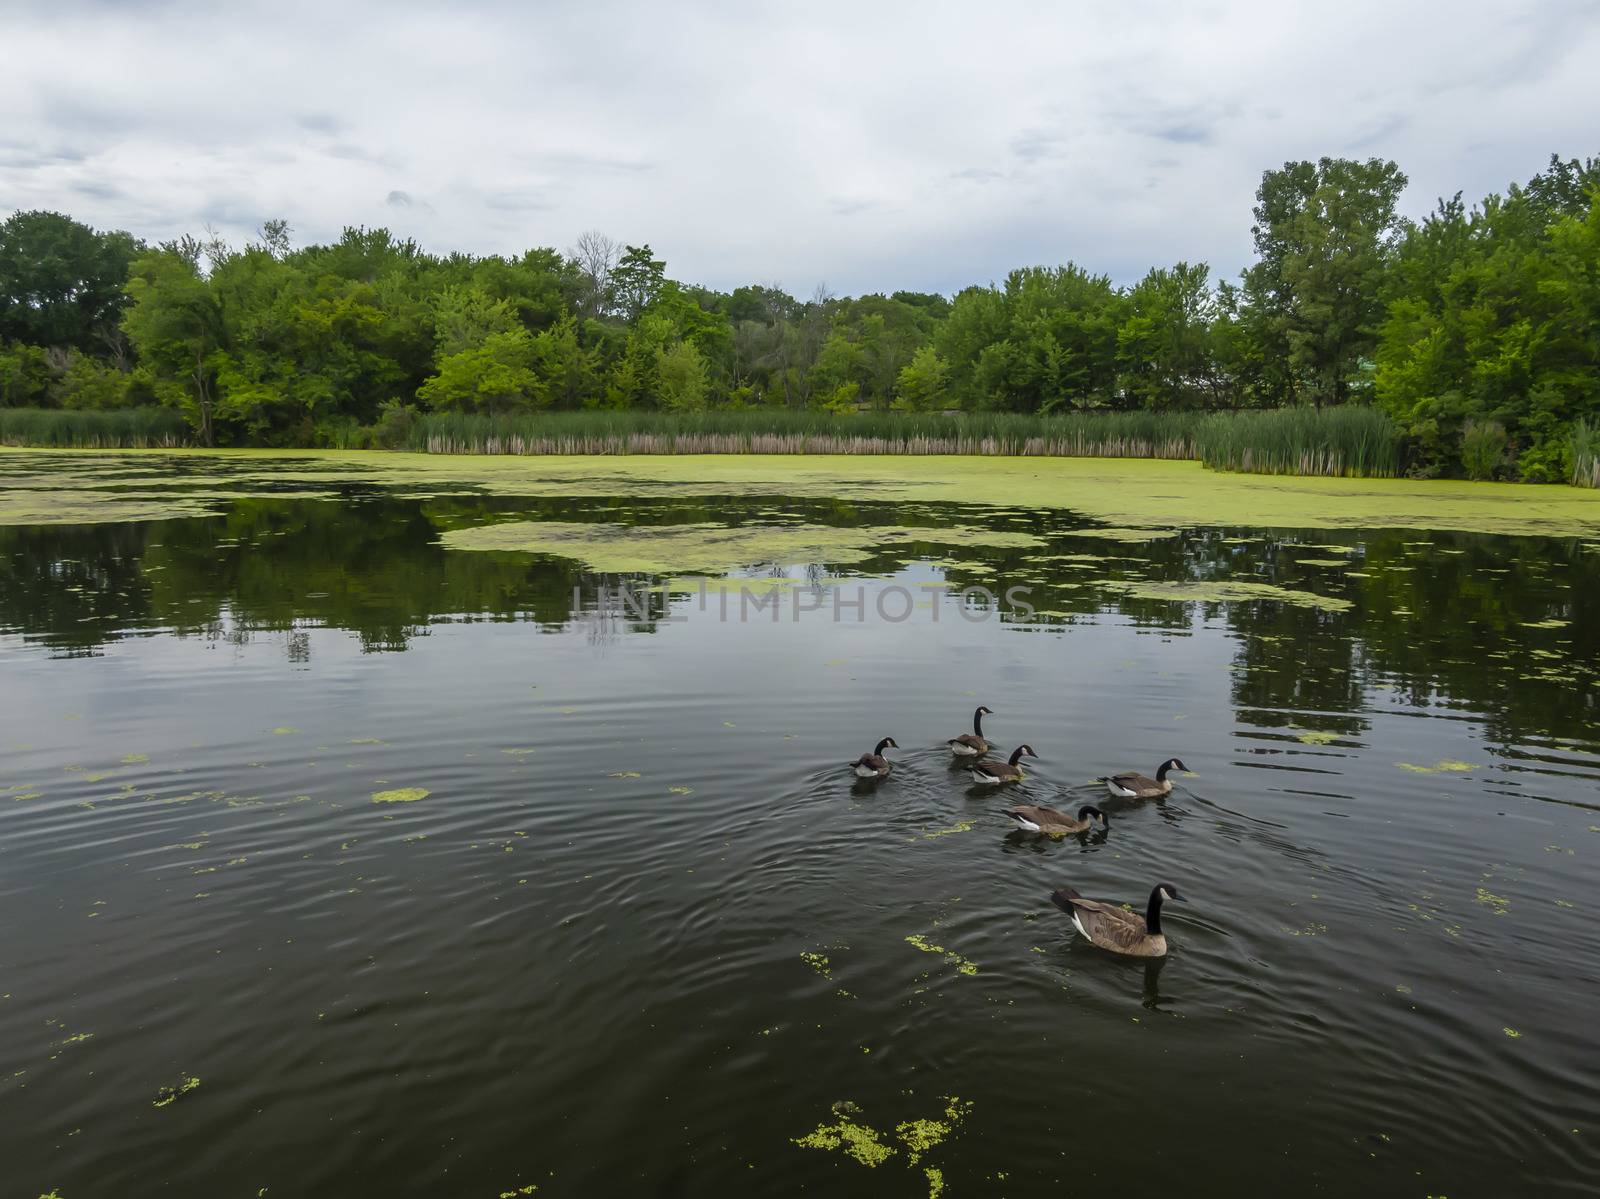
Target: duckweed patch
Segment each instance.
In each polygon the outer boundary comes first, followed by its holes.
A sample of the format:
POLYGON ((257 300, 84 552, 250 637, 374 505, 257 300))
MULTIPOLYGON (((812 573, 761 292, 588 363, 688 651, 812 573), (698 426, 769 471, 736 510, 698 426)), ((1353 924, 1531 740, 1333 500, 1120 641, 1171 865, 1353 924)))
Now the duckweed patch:
POLYGON ((166 1086, 162 1087, 152 1105, 157 1108, 163 1108, 169 1106, 180 1098, 191 1093, 201 1085, 201 1080, 197 1077, 190 1076, 173 1086, 166 1086))
POLYGON ((1082 528, 1071 531, 1070 536, 1113 541, 1127 543, 1143 543, 1177 536, 1177 530, 1160 528, 1107 527, 1103 528, 1082 528))
POLYGON ((1159 530, 1203 525, 1295 529, 1395 528, 1595 539, 1600 526, 1600 493, 1590 489, 1460 481, 1269 476, 1210 471, 1196 462, 1123 459, 965 456, 667 455, 588 457, 459 456, 338 451, 52 451, 0 449, 0 525, 206 516, 221 499, 283 494, 287 482, 323 489, 354 482, 389 487, 395 495, 636 496, 764 495, 916 503, 958 502, 996 509, 1072 510, 1112 528, 1159 530), (226 473, 227 493, 169 494, 167 465, 173 458, 226 473), (49 468, 48 487, 36 483, 49 468))
POLYGON ((1509 913, 1510 901, 1506 898, 1496 894, 1482 887, 1478 887, 1476 891, 1476 902, 1487 906, 1497 915, 1503 915, 1509 913))
POLYGON ((1324 746, 1332 743, 1338 739, 1339 735, 1335 733, 1318 730, 1296 730, 1296 739, 1302 743, 1309 745, 1324 746))
POLYGON ((1138 599, 1162 600, 1176 602, 1243 602, 1267 600, 1332 612, 1347 611, 1355 605, 1349 600, 1267 584, 1230 580, 1209 581, 1108 581, 1100 584, 1107 590, 1138 599))
POLYGON ((928 1185, 930 1199, 936 1199, 944 1190, 944 1175, 939 1167, 922 1165, 922 1158, 951 1138, 959 1129, 974 1106, 972 1102, 953 1096, 944 1096, 945 1105, 940 1115, 901 1122, 894 1129, 893 1137, 899 1144, 890 1143, 890 1135, 860 1120, 861 1108, 851 1101, 838 1101, 831 1108, 836 1121, 819 1125, 816 1129, 792 1142, 799 1147, 841 1153, 867 1168, 876 1168, 903 1152, 907 1169, 919 1169, 928 1185))
POLYGON ((819 951, 802 951, 799 958, 824 978, 831 978, 831 962, 827 955, 819 951))
MULTIPOLYGON (((549 554, 574 559, 601 573, 666 575, 679 574, 721 575, 755 563, 852 563, 866 560, 877 549, 901 548, 921 544, 979 545, 996 548, 1027 548, 1042 544, 1034 535, 970 527, 916 528, 899 527, 849 528, 816 525, 728 526, 709 522, 684 525, 640 526, 543 521, 521 521, 446 531, 440 543, 453 550, 549 554)), ((759 580, 736 580, 759 589, 759 580)), ((784 579, 774 587, 791 585, 784 579)))
POLYGON ((1442 760, 1430 765, 1423 765, 1406 762, 1395 763, 1398 768, 1409 772, 1423 774, 1450 773, 1463 773, 1478 769, 1475 764, 1454 760, 1442 760))
POLYGON ((970 960, 943 946, 931 943, 924 934, 914 934, 905 938, 905 942, 923 952, 939 955, 949 964, 955 966, 958 973, 963 975, 972 976, 979 973, 979 967, 970 960))
POLYGON ((372 794, 372 801, 376 803, 407 803, 420 801, 430 796, 431 791, 421 788, 401 788, 376 792, 372 794))
POLYGON ((950 826, 929 831, 921 834, 922 839, 937 838, 970 831, 975 826, 972 819, 963 819, 950 826))

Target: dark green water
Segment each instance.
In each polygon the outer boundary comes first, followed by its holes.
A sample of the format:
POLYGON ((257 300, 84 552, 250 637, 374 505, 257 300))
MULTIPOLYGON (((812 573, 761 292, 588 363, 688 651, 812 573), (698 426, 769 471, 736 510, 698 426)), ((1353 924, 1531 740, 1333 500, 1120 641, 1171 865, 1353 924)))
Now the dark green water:
POLYGON ((0 530, 0 1195, 494 1196, 536 1183, 539 1195, 929 1195, 935 1169, 947 1195, 1593 1195, 1600 1173, 1597 874, 1600 839, 1600 552, 1577 541, 1384 531, 1205 530, 1129 545, 1082 537, 1075 515, 803 500, 408 498, 330 484, 325 499, 239 499, 214 518, 0 530), (980 524, 1044 537, 1045 551, 907 546, 860 562, 751 564, 753 574, 868 575, 866 609, 722 618, 718 596, 652 594, 645 613, 601 609, 609 579, 566 559, 446 551, 439 531, 511 518, 640 523, 980 524), (1109 835, 1053 841, 1016 833, 942 750, 982 701, 993 740, 1042 755, 1013 798, 1068 808, 1099 799, 1113 815, 1109 835), (1173 954, 1156 964, 1113 958, 1079 941, 1047 896, 1058 885, 1138 904, 1164 879, 1191 899, 1166 918, 1173 954), (1278 601, 1182 602, 1131 597, 1119 584, 1220 579, 1265 583, 1351 602, 1340 612, 1278 601), (1114 805, 1091 778, 1175 755, 1195 771, 1166 802, 1114 805), (894 1152, 875 1167, 795 1140, 838 1120, 835 1105, 894 1152), (1032 607, 963 614, 920 583, 1032 587, 1032 607), (891 781, 855 786, 844 765, 886 734, 903 746, 891 781), (896 1126, 943 1116, 952 1095, 964 1117, 917 1158, 896 1126), (872 596, 897 583, 925 604, 890 622, 872 596), (373 803, 374 792, 427 789, 416 803, 373 803))

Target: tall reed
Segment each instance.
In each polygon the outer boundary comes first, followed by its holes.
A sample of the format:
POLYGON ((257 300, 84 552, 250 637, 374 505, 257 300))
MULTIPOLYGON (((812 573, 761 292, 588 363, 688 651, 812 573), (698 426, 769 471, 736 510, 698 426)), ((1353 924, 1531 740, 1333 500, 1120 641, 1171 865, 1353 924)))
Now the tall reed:
POLYGON ((58 448, 173 448, 187 444, 190 439, 188 426, 181 416, 167 409, 141 408, 107 410, 0 408, 0 445, 58 448))
POLYGON ((1600 488, 1600 426, 1592 424, 1587 419, 1580 419, 1574 423, 1572 435, 1572 446, 1574 469, 1572 481, 1574 485, 1592 488, 1600 488))
POLYGON ((824 412, 758 410, 691 413, 579 412, 490 416, 475 414, 427 414, 416 420, 406 447, 423 452, 469 454, 966 454, 1193 458, 1198 415, 1139 412, 1072 413, 1043 416, 999 413, 943 414, 860 413, 840 416, 824 412))
POLYGON ((1288 475, 1390 477, 1400 474, 1402 459, 1402 435, 1388 415, 1368 407, 1349 405, 1330 409, 1295 408, 1210 415, 1200 426, 1197 435, 1198 456, 1210 467, 1221 470, 1288 475))

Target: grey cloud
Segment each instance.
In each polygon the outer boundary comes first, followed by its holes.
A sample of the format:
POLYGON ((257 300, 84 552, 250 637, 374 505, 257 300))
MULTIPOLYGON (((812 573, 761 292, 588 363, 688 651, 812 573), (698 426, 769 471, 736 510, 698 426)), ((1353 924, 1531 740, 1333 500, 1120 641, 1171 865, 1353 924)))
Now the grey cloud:
POLYGON ((1029 162, 1045 159, 1058 158, 1065 156, 1065 142, 1060 137, 1038 129, 1030 129, 1015 136, 1010 143, 1010 149, 1016 157, 1029 162))
POLYGON ((344 123, 331 113, 325 112, 309 112, 296 115, 295 121, 299 127, 308 131, 333 135, 344 130, 344 123))
POLYGON ((778 276, 802 291, 824 277, 838 290, 950 289, 1003 277, 1012 266, 1073 260, 1125 282, 1179 258, 1210 261, 1218 277, 1233 277, 1250 256, 1250 204, 1262 171, 1291 158, 1378 153, 1395 158, 1413 181, 1401 203, 1415 217, 1460 188, 1471 198, 1542 169, 1548 154, 1594 152, 1592 62, 1600 59, 1600 9, 1589 0, 1349 0, 1341 6, 1280 5, 1268 21, 1250 0, 1153 0, 1134 17, 1111 6, 947 5, 934 21, 921 3, 888 0, 863 21, 859 1, 820 0, 802 9, 651 4, 430 6, 361 0, 309 8, 274 0, 123 2, 13 0, 6 8, 0 92, 0 207, 51 207, 156 241, 213 224, 237 245, 253 235, 263 215, 289 218, 301 244, 334 238, 344 225, 392 223, 433 251, 517 252, 531 244, 566 245, 590 227, 655 247, 674 276, 724 288, 778 276))
POLYGON ((1215 126, 1199 121, 1191 121, 1149 129, 1149 135, 1157 139, 1178 144, 1207 144, 1213 140, 1215 126))
POLYGON ((528 189, 517 189, 486 194, 482 200, 483 205, 492 210, 501 212, 545 211, 551 207, 550 201, 542 192, 528 189))

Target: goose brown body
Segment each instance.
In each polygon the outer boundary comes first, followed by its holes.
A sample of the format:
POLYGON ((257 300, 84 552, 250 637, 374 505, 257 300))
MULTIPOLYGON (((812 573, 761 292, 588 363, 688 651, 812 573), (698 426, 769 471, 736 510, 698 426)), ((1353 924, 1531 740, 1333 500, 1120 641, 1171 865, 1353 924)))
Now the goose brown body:
POLYGON ((983 715, 993 713, 985 706, 980 706, 975 710, 973 718, 973 732, 969 734, 964 733, 955 738, 949 740, 947 744, 955 755, 963 757, 980 757, 989 752, 990 744, 982 735, 981 720, 983 715))
POLYGON ((1053 836, 1074 835, 1090 830, 1098 818, 1103 827, 1109 828, 1109 818, 1099 809, 1091 805, 1080 807, 1076 818, 1051 807, 1031 805, 1018 805, 1007 810, 1005 814, 1016 822, 1021 829, 1053 836))
POLYGON ((969 768, 969 772, 975 783, 993 785, 1018 781, 1025 776, 1018 763, 1022 756, 1038 757, 1030 745, 1022 745, 1013 751, 1008 761, 1004 763, 984 760, 973 763, 969 768))
POLYGON ((1153 779, 1136 771, 1101 777, 1097 781, 1105 783, 1110 794, 1117 798, 1140 799, 1158 798, 1170 794, 1174 783, 1167 777, 1170 770, 1188 770, 1179 759, 1173 758, 1162 763, 1153 779))
POLYGON ((1183 900, 1170 884, 1159 884, 1153 889, 1144 915, 1108 901, 1088 899, 1072 888, 1063 888, 1052 893, 1052 902, 1068 914, 1079 933, 1096 946, 1124 955, 1146 957, 1161 957, 1168 953, 1168 943, 1161 927, 1160 915, 1163 898, 1183 900))
POLYGON ((874 778, 880 780, 887 778, 892 772, 893 764, 882 756, 882 751, 887 747, 899 748, 893 738, 883 738, 871 753, 865 754, 850 764, 857 777, 863 779, 874 778))

